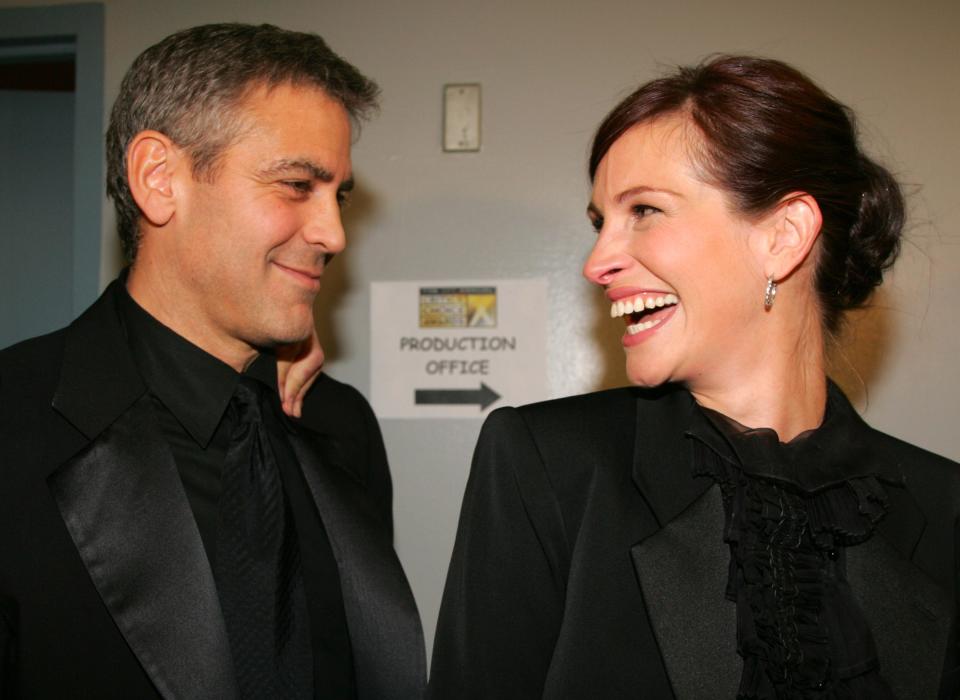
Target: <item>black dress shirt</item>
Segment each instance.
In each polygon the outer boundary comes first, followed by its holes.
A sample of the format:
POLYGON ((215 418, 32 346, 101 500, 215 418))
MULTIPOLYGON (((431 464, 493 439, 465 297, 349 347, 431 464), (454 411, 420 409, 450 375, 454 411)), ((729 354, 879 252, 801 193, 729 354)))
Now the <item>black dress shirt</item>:
MULTIPOLYGON (((120 316, 136 364, 151 394, 161 431, 169 445, 211 565, 215 562, 221 472, 233 427, 225 412, 240 376, 233 368, 197 347, 152 317, 123 290, 118 296, 120 316)), ((351 649, 337 566, 321 518, 311 497, 301 470, 284 433, 297 427, 283 415, 277 391, 276 359, 272 354, 262 353, 245 372, 269 388, 270 409, 264 417, 281 472, 281 477, 298 533, 314 660, 314 685, 316 698, 356 698, 356 691, 351 649)))

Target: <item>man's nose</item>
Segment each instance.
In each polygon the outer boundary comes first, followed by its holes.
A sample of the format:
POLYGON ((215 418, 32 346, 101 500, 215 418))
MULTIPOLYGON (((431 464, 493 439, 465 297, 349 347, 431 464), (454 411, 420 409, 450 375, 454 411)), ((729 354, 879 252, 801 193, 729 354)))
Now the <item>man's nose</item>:
POLYGON ((335 254, 340 252, 344 249, 346 244, 345 235, 339 203, 323 201, 315 203, 303 227, 303 237, 309 243, 322 246, 328 254, 335 254))

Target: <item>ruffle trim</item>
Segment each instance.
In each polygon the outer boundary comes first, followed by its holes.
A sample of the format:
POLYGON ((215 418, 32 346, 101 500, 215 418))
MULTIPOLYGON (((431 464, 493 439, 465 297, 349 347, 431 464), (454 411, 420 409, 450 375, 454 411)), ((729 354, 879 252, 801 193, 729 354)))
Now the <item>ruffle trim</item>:
POLYGON ((731 553, 726 596, 736 603, 738 627, 738 651, 745 662, 737 699, 750 700, 817 699, 874 700, 894 697, 882 678, 870 630, 845 579, 843 549, 868 541, 890 506, 887 493, 876 476, 860 476, 811 493, 787 483, 746 473, 693 435, 695 475, 711 477, 721 487, 726 515, 724 538, 731 553))

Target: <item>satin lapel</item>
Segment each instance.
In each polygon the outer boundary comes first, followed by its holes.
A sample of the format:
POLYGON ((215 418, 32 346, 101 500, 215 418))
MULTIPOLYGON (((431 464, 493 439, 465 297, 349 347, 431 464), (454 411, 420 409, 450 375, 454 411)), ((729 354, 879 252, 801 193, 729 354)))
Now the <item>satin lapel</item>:
POLYGON ((692 504, 712 483, 709 479, 693 478, 690 448, 685 433, 689 425, 691 412, 695 409, 695 404, 688 392, 675 389, 661 390, 663 395, 654 402, 642 397, 638 399, 633 461, 633 481, 650 508, 661 527, 670 522, 692 504))
POLYGON ((676 699, 735 696, 739 681, 740 660, 736 653, 736 628, 735 605, 724 600, 729 553, 723 542, 724 518, 720 497, 709 479, 693 477, 690 448, 685 433, 695 404, 688 393, 676 390, 660 399, 653 411, 647 408, 645 399, 639 399, 633 469, 634 482, 654 514, 661 528, 649 532, 631 548, 631 555, 651 625, 676 699))
POLYGON ((85 448, 50 475, 48 481, 66 526, 100 595, 122 634, 160 693, 166 698, 231 698, 237 695, 227 637, 212 573, 169 449, 155 424, 149 397, 145 394, 85 448))
POLYGON ((290 442, 301 466, 325 527, 338 566, 355 665, 358 694, 362 700, 405 700, 423 697, 426 671, 423 635, 414 599, 392 545, 360 483, 337 463, 338 459, 328 439, 304 429, 290 436, 290 442))
POLYGON ((736 651, 736 606, 724 598, 730 551, 722 541, 724 514, 719 491, 713 489, 706 492, 691 506, 657 533, 633 548, 631 552, 652 626, 677 700, 711 697, 731 698, 736 695, 742 663, 736 651))
POLYGON ((911 562, 905 558, 882 536, 878 534, 863 544, 846 549, 846 564, 848 580, 863 610, 877 647, 881 675, 887 680, 897 698, 937 698, 951 621, 954 613, 950 595, 911 562))

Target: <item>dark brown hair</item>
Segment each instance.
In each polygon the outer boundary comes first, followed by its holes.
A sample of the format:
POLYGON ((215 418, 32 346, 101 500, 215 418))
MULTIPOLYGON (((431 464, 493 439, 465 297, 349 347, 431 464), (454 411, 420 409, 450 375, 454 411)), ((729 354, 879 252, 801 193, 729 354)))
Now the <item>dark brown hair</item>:
POLYGON ((898 255, 904 218, 904 203, 900 187, 890 173, 863 154, 858 143, 855 119, 851 110, 831 97, 802 73, 780 61, 744 56, 719 56, 693 67, 681 67, 668 76, 646 83, 620 103, 603 121, 594 138, 589 166, 590 180, 610 146, 631 127, 671 113, 686 113, 699 132, 703 142, 693 145, 692 154, 710 182, 727 192, 740 213, 750 216, 765 213, 791 192, 806 192, 816 199, 823 216, 815 279, 825 328, 832 333, 838 329, 844 311, 863 305, 898 255))
POLYGON ((126 151, 134 135, 149 128, 163 133, 190 155, 194 178, 213 179, 220 154, 241 134, 240 107, 253 86, 274 87, 285 83, 317 87, 342 105, 355 123, 376 109, 378 86, 333 52, 319 35, 285 30, 274 26, 227 23, 198 26, 172 34, 139 55, 125 75, 112 110, 107 136, 107 193, 114 201, 120 238, 128 262, 135 258, 139 242, 139 209, 129 189, 126 168, 126 151))

